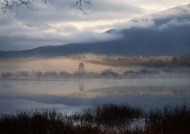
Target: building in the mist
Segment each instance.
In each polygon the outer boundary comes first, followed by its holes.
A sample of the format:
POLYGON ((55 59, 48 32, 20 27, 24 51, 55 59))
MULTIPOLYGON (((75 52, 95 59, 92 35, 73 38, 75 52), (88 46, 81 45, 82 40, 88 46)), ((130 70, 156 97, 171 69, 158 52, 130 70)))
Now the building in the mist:
POLYGON ((81 72, 85 72, 84 65, 82 62, 79 64, 79 70, 77 71, 81 72))

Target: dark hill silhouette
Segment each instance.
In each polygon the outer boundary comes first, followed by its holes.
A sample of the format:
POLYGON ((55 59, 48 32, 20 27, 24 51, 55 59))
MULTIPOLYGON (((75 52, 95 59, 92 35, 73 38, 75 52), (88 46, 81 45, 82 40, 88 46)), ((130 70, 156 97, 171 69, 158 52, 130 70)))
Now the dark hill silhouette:
POLYGON ((98 54, 118 56, 132 56, 137 55, 148 56, 152 55, 156 56, 161 55, 167 55, 171 56, 178 55, 190 55, 190 4, 184 6, 180 6, 155 14, 149 16, 145 16, 141 18, 134 19, 128 22, 133 24, 133 26, 117 30, 114 29, 107 31, 107 34, 123 34, 122 38, 114 40, 101 42, 91 43, 77 43, 58 46, 46 46, 27 50, 19 51, 8 51, 6 52, 0 51, 0 57, 43 57, 62 56, 91 53, 94 54, 98 54), (154 24, 146 27, 139 26, 139 24, 147 23, 147 26, 150 21, 154 24))

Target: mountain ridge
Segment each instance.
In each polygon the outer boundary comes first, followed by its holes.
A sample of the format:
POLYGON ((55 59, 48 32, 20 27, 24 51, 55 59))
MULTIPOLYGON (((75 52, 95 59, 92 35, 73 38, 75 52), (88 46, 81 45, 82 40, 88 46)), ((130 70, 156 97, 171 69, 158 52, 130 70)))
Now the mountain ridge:
POLYGON ((114 56, 136 56, 134 55, 150 56, 167 55, 165 56, 186 55, 190 55, 190 4, 187 5, 179 6, 164 11, 159 13, 145 16, 135 19, 133 19, 127 22, 125 27, 121 29, 111 29, 105 32, 107 34, 121 34, 122 38, 117 39, 108 41, 89 43, 75 43, 57 46, 47 46, 30 49, 26 50, 18 51, 0 51, 0 57, 4 58, 8 57, 42 57, 63 56, 74 55, 92 53, 92 54, 114 56))

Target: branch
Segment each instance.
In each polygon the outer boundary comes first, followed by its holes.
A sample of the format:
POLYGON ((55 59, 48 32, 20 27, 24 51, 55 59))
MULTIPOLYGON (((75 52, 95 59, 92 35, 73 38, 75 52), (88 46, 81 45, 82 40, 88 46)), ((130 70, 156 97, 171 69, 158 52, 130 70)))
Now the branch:
POLYGON ((85 14, 87 14, 86 8, 87 9, 88 8, 92 8, 93 4, 91 0, 77 0, 76 2, 72 2, 71 4, 72 6, 70 7, 77 9, 81 11, 85 14))
POLYGON ((1 3, 1 9, 3 14, 7 12, 15 12, 17 13, 19 7, 23 5, 27 7, 27 9, 32 10, 36 10, 34 11, 38 10, 37 6, 35 5, 35 1, 37 0, 1 0, 0 5, 1 3))
MULTIPOLYGON (((37 2, 35 1, 42 1, 42 3, 47 5, 47 4, 52 2, 54 0, 0 0, 0 4, 1 8, 3 14, 7 12, 15 12, 17 13, 20 6, 25 6, 27 9, 35 11, 39 9, 38 8, 36 4, 37 2)), ((87 13, 86 10, 87 8, 91 8, 93 5, 91 1, 92 0, 75 0, 75 2, 71 2, 71 7, 79 10, 86 14, 87 13)))

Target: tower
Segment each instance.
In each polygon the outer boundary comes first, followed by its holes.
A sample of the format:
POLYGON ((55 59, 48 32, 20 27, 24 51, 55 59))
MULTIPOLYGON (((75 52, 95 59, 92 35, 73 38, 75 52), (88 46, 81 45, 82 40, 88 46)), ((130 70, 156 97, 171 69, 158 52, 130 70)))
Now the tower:
POLYGON ((81 72, 84 72, 85 71, 84 66, 85 65, 81 62, 79 65, 79 70, 77 71, 81 72))

